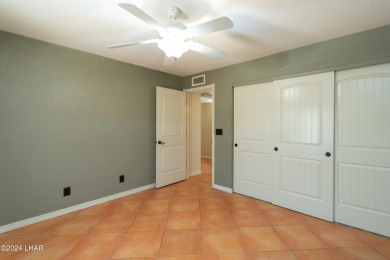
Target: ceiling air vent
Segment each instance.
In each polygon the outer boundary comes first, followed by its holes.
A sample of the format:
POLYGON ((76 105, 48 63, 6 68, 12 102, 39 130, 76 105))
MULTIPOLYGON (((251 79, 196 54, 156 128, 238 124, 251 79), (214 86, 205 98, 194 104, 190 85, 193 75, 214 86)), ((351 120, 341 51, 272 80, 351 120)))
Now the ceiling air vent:
POLYGON ((205 84, 205 75, 198 75, 200 76, 192 77, 192 86, 196 86, 200 85, 205 84))

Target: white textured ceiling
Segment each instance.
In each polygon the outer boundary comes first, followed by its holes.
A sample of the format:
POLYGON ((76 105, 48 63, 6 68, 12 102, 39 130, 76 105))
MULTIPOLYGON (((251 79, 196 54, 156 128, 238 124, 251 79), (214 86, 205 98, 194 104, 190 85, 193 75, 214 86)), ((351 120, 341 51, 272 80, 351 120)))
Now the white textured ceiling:
POLYGON ((5 0, 0 0, 0 30, 6 31, 125 62, 181 76, 185 76, 251 60, 314 43, 390 24, 390 0, 132 0, 5 0), (199 37, 194 40, 228 53, 225 59, 213 59, 191 51, 186 53, 172 65, 167 66, 163 65, 164 53, 154 44, 127 47, 118 49, 108 49, 104 46, 154 38, 159 35, 153 29, 119 7, 117 3, 133 3, 164 25, 168 20, 167 7, 172 5, 180 7, 184 13, 181 21, 190 27, 225 15, 233 21, 234 28, 199 37))

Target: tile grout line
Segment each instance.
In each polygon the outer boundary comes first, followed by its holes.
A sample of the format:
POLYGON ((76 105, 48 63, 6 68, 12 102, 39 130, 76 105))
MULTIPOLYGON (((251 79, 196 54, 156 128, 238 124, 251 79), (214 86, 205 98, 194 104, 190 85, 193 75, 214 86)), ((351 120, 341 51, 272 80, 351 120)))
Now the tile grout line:
POLYGON ((156 257, 157 260, 160 256, 160 254, 164 238, 166 234, 166 227, 169 217, 170 216, 172 207, 175 194, 177 190, 176 187, 173 190, 173 195, 171 199, 169 208, 168 212, 168 216, 167 220, 165 224, 165 229, 164 227, 163 233, 160 244, 156 257))
POLYGON ((231 216, 233 219, 233 221, 235 225, 235 227, 239 235, 241 240, 245 247, 245 251, 244 252, 250 256, 251 256, 251 253, 247 244, 242 236, 241 230, 240 229, 236 221, 236 220, 233 215, 232 210, 229 206, 228 204, 229 211, 231 215, 231 216))

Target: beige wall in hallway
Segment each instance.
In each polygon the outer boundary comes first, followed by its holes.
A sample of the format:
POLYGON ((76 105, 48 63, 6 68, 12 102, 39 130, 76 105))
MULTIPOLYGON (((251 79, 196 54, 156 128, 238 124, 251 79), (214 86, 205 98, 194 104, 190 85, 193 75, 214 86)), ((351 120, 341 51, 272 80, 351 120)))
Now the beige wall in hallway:
POLYGON ((201 157, 204 158, 212 159, 212 104, 210 103, 202 103, 201 108, 201 157))
POLYGON ((195 175, 201 173, 201 98, 200 93, 189 93, 189 130, 188 128, 189 135, 189 171, 190 175, 195 175))

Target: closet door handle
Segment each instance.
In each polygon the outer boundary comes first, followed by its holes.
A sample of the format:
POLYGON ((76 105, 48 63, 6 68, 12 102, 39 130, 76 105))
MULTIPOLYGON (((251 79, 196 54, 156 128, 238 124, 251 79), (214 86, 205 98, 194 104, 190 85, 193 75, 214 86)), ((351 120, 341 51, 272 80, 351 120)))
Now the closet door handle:
POLYGON ((164 144, 166 143, 159 140, 158 143, 158 144, 162 145, 160 144, 164 144))
POLYGON ((326 152, 325 156, 326 155, 328 157, 332 156, 331 155, 331 153, 330 152, 326 152))
POLYGON ((278 147, 274 147, 274 151, 278 151, 278 147))
POLYGON ((236 143, 233 145, 236 147, 238 147, 238 144, 236 143))

